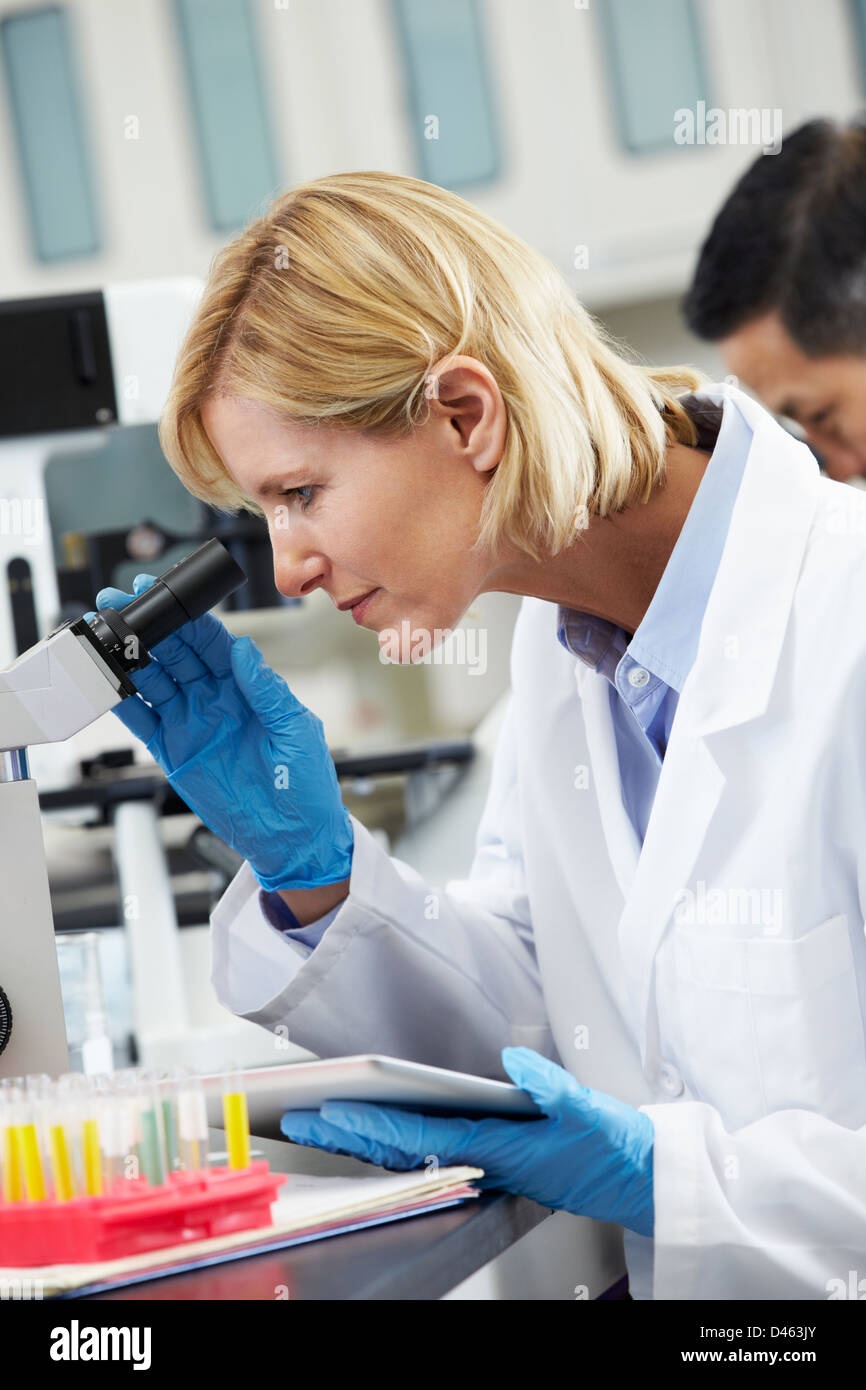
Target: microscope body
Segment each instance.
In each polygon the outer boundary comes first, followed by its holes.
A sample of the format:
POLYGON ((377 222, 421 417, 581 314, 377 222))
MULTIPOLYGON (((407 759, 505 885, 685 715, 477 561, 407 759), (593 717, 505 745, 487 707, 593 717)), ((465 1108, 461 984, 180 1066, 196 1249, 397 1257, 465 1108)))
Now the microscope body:
POLYGON ((130 675, 151 662, 150 648, 189 622, 197 619, 247 581, 244 572, 219 540, 213 538, 167 570, 120 611, 110 608, 68 621, 0 671, 0 883, 3 891, 0 925, 0 1076, 39 1072, 57 1075, 68 1070, 68 1052, 37 789, 28 773, 26 751, 29 745, 63 741, 92 723, 126 697, 138 694, 130 675))
POLYGON ((0 935, 0 1077, 41 1071, 56 1077, 70 1068, 38 794, 35 781, 29 777, 25 750, 29 745, 61 741, 90 724, 135 689, 122 671, 111 670, 88 626, 81 618, 50 634, 0 673, 0 883, 2 887, 0 935))
POLYGON ((139 609, 138 626, 132 634, 121 615, 105 610, 89 624, 80 617, 49 631, 59 615, 58 557, 48 514, 45 474, 50 459, 95 446, 110 428, 156 423, 165 404, 177 351, 203 287, 198 279, 178 278, 106 286, 101 290, 0 302, 0 355, 4 363, 4 387, 0 403, 0 1077, 38 1072, 55 1075, 68 1070, 69 1061, 37 788, 28 771, 27 747, 66 741, 136 690, 128 674, 149 661, 148 647, 232 593, 247 577, 214 539, 161 577, 160 588, 139 609), (130 637, 141 643, 141 658, 125 650, 130 637))

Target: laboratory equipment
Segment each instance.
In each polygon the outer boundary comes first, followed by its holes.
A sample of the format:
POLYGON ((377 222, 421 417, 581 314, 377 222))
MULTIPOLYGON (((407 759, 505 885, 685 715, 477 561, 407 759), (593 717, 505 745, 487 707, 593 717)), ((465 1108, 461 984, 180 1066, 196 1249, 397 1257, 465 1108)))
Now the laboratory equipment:
MULTIPOLYGON (((0 360, 4 374, 0 399, 0 671, 93 602, 97 589, 124 577, 124 566, 161 570, 212 535, 221 539, 253 582, 228 601, 270 607, 277 601, 266 525, 258 517, 227 517, 190 497, 164 461, 156 435, 178 351, 201 293, 202 282, 192 276, 108 284, 94 289, 0 301, 0 360)), ((176 909, 160 825, 160 789, 148 799, 117 775, 103 778, 99 793, 113 792, 113 847, 122 904, 133 901, 166 952, 161 989, 153 990, 152 972, 132 973, 136 1025, 146 1011, 156 1042, 141 1054, 158 1061, 189 1028, 190 1005, 184 993, 176 909)), ((57 818, 64 825, 77 822, 76 795, 87 805, 88 781, 84 770, 95 735, 82 732, 34 751, 44 811, 51 797, 72 808, 57 818)), ((62 895, 54 908, 60 928, 78 924, 75 893, 62 895)), ((9 1003, 0 993, 0 1040, 9 1027, 9 1003)), ((26 847, 17 837, 7 850, 10 861, 26 847)), ((65 836, 49 835, 49 854, 55 854, 65 836)), ((13 911, 14 895, 6 890, 3 916, 13 911)), ((115 908, 114 883, 105 886, 115 908)), ((107 767, 118 748, 105 750, 107 767)), ((21 894, 20 874, 12 882, 21 894)))
POLYGON ((239 588, 246 576, 222 544, 213 539, 163 574, 151 590, 126 607, 123 615, 104 609, 88 621, 83 617, 66 622, 0 672, 0 878, 6 889, 0 932, 0 1075, 39 1070, 54 1075, 68 1070, 67 1042, 36 786, 28 771, 27 746, 64 740, 137 691, 129 673, 150 663, 148 645, 203 613, 221 597, 239 588))
POLYGON ((100 935, 96 931, 55 934, 55 943, 58 951, 69 1047, 79 1055, 82 1072, 92 1074, 112 1072, 114 1066, 112 1042, 108 1032, 108 1018, 101 976, 99 958, 100 935))
POLYGON ((202 1093, 198 1081, 181 1073, 158 1076, 137 1068, 88 1081, 77 1073, 54 1080, 38 1075, 9 1079, 0 1086, 0 1147, 3 1175, 0 1203, 0 1259, 11 1267, 113 1260, 168 1246, 270 1225, 272 1204, 284 1175, 271 1173, 267 1162, 251 1158, 240 1079, 233 1073, 229 1098, 233 1133, 228 1165, 209 1166, 206 1128, 203 1148, 188 1165, 175 1166, 170 1114, 182 1132, 184 1102, 202 1093))

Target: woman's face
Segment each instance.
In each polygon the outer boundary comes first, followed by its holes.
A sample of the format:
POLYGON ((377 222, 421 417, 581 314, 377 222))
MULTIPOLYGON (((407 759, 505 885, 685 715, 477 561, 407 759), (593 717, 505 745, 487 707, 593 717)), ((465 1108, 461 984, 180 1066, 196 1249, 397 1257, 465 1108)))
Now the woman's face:
POLYGON ((222 396, 209 399, 201 416, 210 440, 236 484, 264 509, 270 530, 276 587, 285 596, 304 596, 321 586, 339 608, 372 595, 354 614, 359 624, 379 634, 380 645, 391 660, 406 662, 427 643, 430 649, 457 623, 484 586, 491 558, 473 551, 487 479, 501 456, 505 435, 505 411, 497 385, 485 368, 471 359, 454 359, 455 365, 439 383, 440 398, 429 396, 430 417, 403 440, 382 440, 350 429, 285 423, 257 404, 222 396))

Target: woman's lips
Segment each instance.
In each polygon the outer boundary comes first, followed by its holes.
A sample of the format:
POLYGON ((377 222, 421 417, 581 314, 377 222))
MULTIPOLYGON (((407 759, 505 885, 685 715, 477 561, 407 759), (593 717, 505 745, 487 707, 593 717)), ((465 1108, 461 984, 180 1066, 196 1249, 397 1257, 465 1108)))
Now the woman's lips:
POLYGON ((368 608, 379 592, 378 587, 364 597, 355 605, 350 610, 352 617, 356 623, 361 623, 368 608))

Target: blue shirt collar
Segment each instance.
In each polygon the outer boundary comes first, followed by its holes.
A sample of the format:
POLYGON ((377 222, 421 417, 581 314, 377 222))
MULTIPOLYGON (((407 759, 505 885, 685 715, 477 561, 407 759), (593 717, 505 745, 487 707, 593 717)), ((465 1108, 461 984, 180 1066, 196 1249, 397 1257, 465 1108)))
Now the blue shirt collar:
POLYGON ((733 400, 726 398, 720 406, 697 395, 682 400, 699 427, 698 447, 713 450, 678 538, 643 620, 631 640, 623 630, 608 620, 559 605, 557 615, 557 638, 573 655, 612 678, 618 661, 625 651, 679 693, 696 657, 702 622, 724 548, 733 509, 745 468, 752 432, 733 400))

